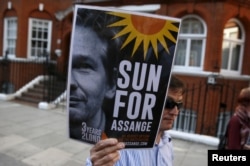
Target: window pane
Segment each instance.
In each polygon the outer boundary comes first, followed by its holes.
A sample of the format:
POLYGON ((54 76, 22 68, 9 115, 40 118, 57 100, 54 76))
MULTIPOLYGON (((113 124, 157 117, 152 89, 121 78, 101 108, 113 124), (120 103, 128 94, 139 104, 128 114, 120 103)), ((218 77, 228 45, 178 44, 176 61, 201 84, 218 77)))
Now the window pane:
POLYGON ((230 72, 238 72, 240 71, 239 67, 241 62, 240 61, 242 54, 242 49, 244 44, 242 33, 243 35, 241 27, 239 26, 239 22, 236 21, 238 20, 230 20, 225 26, 223 34, 224 34, 223 44, 222 51, 222 59, 221 68, 230 72))
POLYGON ((42 29, 39 29, 38 32, 38 38, 41 39, 42 39, 42 32, 40 30, 42 29))
POLYGON ((35 48, 32 48, 31 51, 31 56, 35 55, 36 53, 36 52, 35 48))
POLYGON ((4 29, 4 35, 5 33, 4 40, 4 51, 8 51, 9 55, 15 55, 16 53, 15 54, 16 47, 17 31, 17 18, 13 17, 9 17, 11 18, 5 18, 5 22, 6 26, 5 24, 6 29, 4 29))
POLYGON ((41 41, 37 41, 37 45, 40 49, 42 45, 42 42, 41 41))
POLYGON ((178 65, 178 68, 187 67, 192 67, 192 71, 194 69, 200 70, 202 66, 202 61, 204 56, 204 52, 203 52, 205 44, 206 38, 206 34, 205 27, 202 21, 199 17, 194 16, 190 16, 183 19, 180 31, 178 44, 176 50, 176 55, 174 63, 176 65, 178 65))
POLYGON ((241 47, 240 49, 241 46, 239 45, 235 45, 234 44, 232 53, 231 66, 231 70, 233 70, 237 71, 238 70, 239 60, 240 51, 241 47))
POLYGON ((9 47, 8 51, 9 49, 9 54, 14 55, 15 53, 15 52, 14 48, 9 47))
POLYGON ((191 33, 194 34, 203 34, 204 33, 202 25, 198 20, 194 20, 191 25, 192 25, 191 28, 191 33))
POLYGON ((233 21, 229 21, 226 25, 224 30, 224 34, 226 34, 226 36, 223 36, 231 39, 240 39, 242 38, 242 34, 241 29, 237 23, 233 21))
POLYGON ((43 35, 43 36, 46 40, 48 37, 48 32, 46 30, 43 35))
POLYGON ((187 41, 185 40, 179 40, 178 43, 176 51, 175 62, 174 64, 176 65, 180 65, 184 66, 185 65, 186 53, 187 45, 187 41))
POLYGON ((189 26, 189 22, 186 20, 182 22, 181 27, 180 33, 187 34, 188 32, 189 26))
POLYGON ((228 68, 229 54, 229 42, 224 41, 223 43, 222 56, 222 69, 227 69, 228 68))
POLYGON ((36 31, 34 29, 32 32, 32 38, 36 38, 36 31))
POLYGON ((34 40, 31 41, 32 47, 36 47, 36 41, 34 40))
POLYGON ((183 20, 181 28, 180 33, 187 34, 204 34, 204 29, 202 24, 198 19, 194 18, 188 18, 183 20))
POLYGON ((229 34, 229 38, 233 39, 237 39, 238 33, 239 32, 232 32, 230 33, 229 34))
POLYGON ((198 67, 201 66, 201 57, 202 51, 201 53, 202 44, 202 40, 192 40, 191 43, 191 48, 189 60, 189 66, 194 66, 198 67))
POLYGON ((43 47, 45 51, 48 46, 47 44, 49 44, 47 42, 43 42, 43 47))
POLYGON ((37 56, 42 57, 43 55, 43 50, 42 49, 38 49, 38 51, 37 56))

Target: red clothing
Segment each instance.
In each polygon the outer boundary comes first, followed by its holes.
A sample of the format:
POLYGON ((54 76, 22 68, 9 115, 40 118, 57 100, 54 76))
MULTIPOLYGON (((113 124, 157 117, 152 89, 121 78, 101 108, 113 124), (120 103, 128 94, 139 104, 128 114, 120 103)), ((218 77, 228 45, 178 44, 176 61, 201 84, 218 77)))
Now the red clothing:
POLYGON ((228 137, 227 149, 233 149, 237 150, 238 149, 242 149, 241 140, 241 126, 242 126, 238 117, 234 115, 234 117, 233 115, 229 122, 228 131, 228 135, 227 139, 228 137))

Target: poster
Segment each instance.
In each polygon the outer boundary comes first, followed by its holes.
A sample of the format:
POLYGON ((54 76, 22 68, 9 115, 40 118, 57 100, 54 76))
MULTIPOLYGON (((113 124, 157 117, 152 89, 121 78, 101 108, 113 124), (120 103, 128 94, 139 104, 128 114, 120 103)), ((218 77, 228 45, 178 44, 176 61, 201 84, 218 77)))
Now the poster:
POLYGON ((179 19, 169 17, 118 10, 113 8, 106 8, 80 5, 76 5, 74 11, 74 16, 70 51, 67 94, 68 125, 70 138, 87 143, 94 144, 102 139, 109 138, 116 138, 120 141, 124 142, 127 148, 148 148, 153 147, 160 122, 162 113, 164 109, 164 104, 176 46, 180 23, 179 19))

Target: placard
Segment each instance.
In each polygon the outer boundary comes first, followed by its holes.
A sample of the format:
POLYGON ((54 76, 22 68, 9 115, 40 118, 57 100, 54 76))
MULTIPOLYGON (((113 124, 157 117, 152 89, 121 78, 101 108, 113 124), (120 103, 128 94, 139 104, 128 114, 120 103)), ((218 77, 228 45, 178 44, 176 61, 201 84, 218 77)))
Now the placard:
POLYGON ((127 148, 148 148, 153 147, 158 130, 164 106, 169 79, 171 72, 180 24, 180 19, 152 14, 132 12, 109 8, 80 5, 75 6, 69 63, 67 101, 68 119, 69 137, 76 140, 93 144, 102 139, 109 138, 116 138, 120 141, 124 142, 127 148))

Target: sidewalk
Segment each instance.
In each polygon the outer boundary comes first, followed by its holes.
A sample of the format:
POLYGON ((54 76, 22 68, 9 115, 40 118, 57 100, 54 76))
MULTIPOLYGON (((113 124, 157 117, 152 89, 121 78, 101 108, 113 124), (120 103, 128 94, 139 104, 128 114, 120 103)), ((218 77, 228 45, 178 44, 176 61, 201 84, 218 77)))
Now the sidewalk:
MULTIPOLYGON (((67 114, 65 108, 59 108, 51 110, 43 110, 30 106, 20 104, 9 101, 0 101, 0 166, 83 166, 85 162, 86 157, 88 157, 91 146, 86 144, 71 140, 67 138, 67 114)), ((207 166, 207 149, 214 149, 216 147, 178 139, 173 139, 175 158, 175 166, 207 166)))

